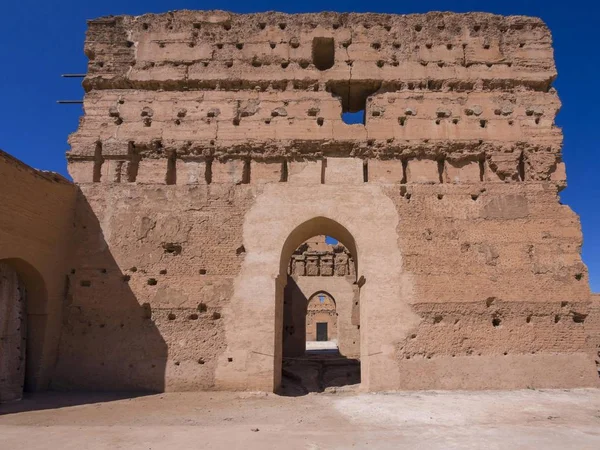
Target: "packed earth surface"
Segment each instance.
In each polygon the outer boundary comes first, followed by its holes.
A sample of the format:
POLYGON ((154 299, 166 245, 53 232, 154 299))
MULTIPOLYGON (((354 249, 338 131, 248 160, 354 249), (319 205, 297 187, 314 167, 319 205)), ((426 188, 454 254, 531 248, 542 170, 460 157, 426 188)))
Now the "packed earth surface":
POLYGON ((464 392, 370 393, 340 392, 308 395, 293 398, 262 393, 188 392, 135 397, 119 396, 112 394, 70 394, 54 393, 36 394, 18 403, 3 405, 0 410, 0 449, 25 448, 29 450, 53 449, 76 450, 83 448, 106 449, 253 449, 278 448, 315 450, 322 449, 374 448, 383 449, 413 448, 426 449, 560 449, 595 450, 600 448, 600 391, 595 389, 537 391, 533 390, 464 392))

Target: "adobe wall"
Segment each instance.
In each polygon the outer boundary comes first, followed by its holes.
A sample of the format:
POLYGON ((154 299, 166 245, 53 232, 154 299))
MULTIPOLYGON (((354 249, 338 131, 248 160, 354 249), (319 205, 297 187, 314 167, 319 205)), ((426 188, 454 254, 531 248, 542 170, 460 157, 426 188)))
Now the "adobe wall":
MULTIPOLYGON (((0 263, 4 268, 5 275, 15 270, 19 279, 19 288, 26 288, 26 317, 21 317, 27 330, 26 342, 25 389, 31 390, 47 389, 56 359, 61 326, 62 310, 65 300, 70 245, 72 232, 76 187, 58 174, 33 169, 0 150, 0 263)), ((10 284, 3 286, 0 309, 8 313, 1 318, 0 332, 4 344, 13 338, 3 333, 15 334, 15 326, 11 322, 19 317, 17 305, 12 304, 16 298, 10 285, 15 283, 10 277, 3 279, 10 284)), ((24 350, 16 341, 12 341, 16 347, 9 351, 4 346, 2 353, 3 358, 2 365, 9 364, 8 357, 24 350)))
POLYGON ((362 387, 368 390, 440 388, 461 389, 598 386, 595 361, 597 302, 591 300, 586 268, 580 258, 581 232, 578 216, 558 201, 557 192, 566 185, 561 153, 562 133, 553 123, 560 103, 551 85, 556 73, 549 30, 538 18, 438 13, 406 16, 332 13, 297 15, 183 11, 158 15, 112 17, 90 21, 85 51, 89 58, 84 116, 77 132, 70 137, 69 170, 80 189, 74 236, 80 244, 72 264, 72 302, 65 317, 55 384, 64 387, 171 389, 274 389, 279 384, 282 334, 282 308, 287 262, 298 245, 316 233, 351 239, 357 253, 355 279, 360 281, 360 346, 362 387), (366 124, 345 125, 340 114, 365 106, 366 124))

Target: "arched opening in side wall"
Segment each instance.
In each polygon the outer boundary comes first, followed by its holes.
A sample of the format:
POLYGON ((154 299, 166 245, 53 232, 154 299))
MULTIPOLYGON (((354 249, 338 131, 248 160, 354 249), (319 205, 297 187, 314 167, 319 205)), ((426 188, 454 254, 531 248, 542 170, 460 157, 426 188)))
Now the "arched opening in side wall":
POLYGON ((285 243, 282 251, 280 272, 277 284, 275 362, 275 385, 283 395, 302 395, 311 392, 321 392, 330 387, 353 385, 360 383, 360 288, 357 275, 358 265, 358 251, 355 240, 349 231, 336 221, 323 217, 317 217, 302 224, 292 231, 285 243))
POLYGON ((42 357, 43 336, 46 328, 46 315, 39 312, 45 311, 47 296, 45 284, 41 275, 33 266, 21 259, 13 258, 0 260, 0 357, 2 361, 0 365, 0 403, 15 401, 21 399, 24 392, 36 389, 36 377, 40 368, 42 357))

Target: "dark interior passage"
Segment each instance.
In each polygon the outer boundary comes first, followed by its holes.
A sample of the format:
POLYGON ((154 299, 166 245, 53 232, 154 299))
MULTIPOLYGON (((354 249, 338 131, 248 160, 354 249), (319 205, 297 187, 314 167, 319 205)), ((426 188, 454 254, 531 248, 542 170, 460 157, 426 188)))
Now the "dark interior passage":
POLYGON ((342 244, 322 236, 315 236, 299 246, 293 254, 288 267, 287 283, 284 289, 283 328, 283 352, 281 393, 285 395, 302 395, 312 392, 322 392, 328 388, 360 384, 360 340, 358 308, 359 290, 356 281, 354 258, 342 244), (335 299, 328 289, 339 294, 335 299), (314 286, 319 286, 316 292, 314 286))

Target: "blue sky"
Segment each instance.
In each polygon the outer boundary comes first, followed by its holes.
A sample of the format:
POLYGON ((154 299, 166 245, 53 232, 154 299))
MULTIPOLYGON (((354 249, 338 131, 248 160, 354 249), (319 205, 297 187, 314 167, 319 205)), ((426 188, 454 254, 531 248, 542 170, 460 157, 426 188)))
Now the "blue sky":
POLYGON ((600 47, 598 43, 598 18, 600 14, 600 2, 596 0, 580 0, 572 4, 555 0, 477 0, 389 2, 342 1, 338 0, 286 2, 264 1, 195 1, 173 0, 168 1, 144 0, 60 1, 56 2, 21 0, 3 2, 1 9, 4 18, 0 32, 0 147, 34 167, 66 174, 64 152, 68 149, 66 137, 76 129, 82 111, 79 105, 56 105, 56 99, 81 99, 83 95, 79 79, 60 79, 60 73, 82 73, 86 71, 86 59, 82 51, 87 19, 113 14, 138 14, 179 9, 221 9, 239 12, 278 10, 286 12, 316 12, 326 10, 353 12, 418 13, 436 10, 461 12, 482 11, 504 14, 521 14, 541 17, 549 26, 553 33, 559 77, 555 83, 564 106, 557 120, 565 134, 564 159, 567 165, 569 187, 561 193, 561 199, 581 216, 584 235, 583 257, 590 270, 590 279, 593 291, 600 292, 600 158, 598 151, 600 130, 597 108, 600 103, 600 47))

